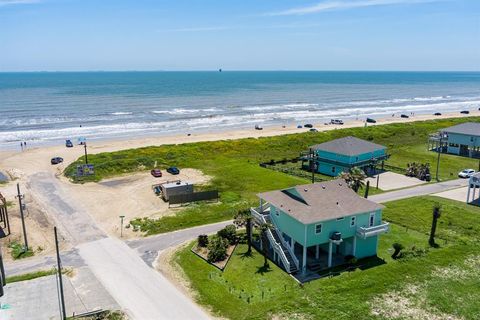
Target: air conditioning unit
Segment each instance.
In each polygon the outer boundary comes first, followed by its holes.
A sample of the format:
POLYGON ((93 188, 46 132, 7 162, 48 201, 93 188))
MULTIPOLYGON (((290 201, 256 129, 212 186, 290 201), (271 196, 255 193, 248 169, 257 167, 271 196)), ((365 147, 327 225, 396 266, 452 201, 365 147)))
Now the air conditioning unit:
POLYGON ((331 236, 331 240, 338 241, 342 239, 342 236, 340 232, 333 232, 333 234, 331 236))

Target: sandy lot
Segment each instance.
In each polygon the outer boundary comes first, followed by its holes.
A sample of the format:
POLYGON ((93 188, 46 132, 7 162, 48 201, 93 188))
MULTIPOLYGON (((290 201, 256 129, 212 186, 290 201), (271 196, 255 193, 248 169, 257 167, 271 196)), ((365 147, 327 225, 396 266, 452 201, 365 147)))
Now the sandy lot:
MULTIPOLYGON (((427 182, 412 177, 408 177, 404 175, 392 172, 384 172, 379 174, 379 189, 386 191, 415 186, 420 185, 427 182)), ((370 181, 370 186, 375 188, 377 181, 377 176, 367 178, 367 181, 370 181)))

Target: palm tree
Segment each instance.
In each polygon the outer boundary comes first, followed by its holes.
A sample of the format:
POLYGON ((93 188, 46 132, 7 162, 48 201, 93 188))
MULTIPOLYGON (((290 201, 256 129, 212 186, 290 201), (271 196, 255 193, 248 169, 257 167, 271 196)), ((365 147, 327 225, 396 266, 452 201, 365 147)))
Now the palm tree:
POLYGON ((252 239, 252 220, 253 218, 250 210, 249 209, 246 209, 238 211, 234 218, 234 224, 238 227, 244 227, 246 228, 247 238, 247 242, 248 246, 247 255, 251 255, 252 239))
POLYGON ((268 223, 261 223, 259 227, 260 232, 261 236, 260 237, 261 241, 261 245, 264 257, 264 269, 269 268, 268 257, 267 258, 268 252, 268 238, 267 234, 268 230, 272 228, 272 225, 268 223))
POLYGON ((435 236, 437 224, 437 222, 441 215, 441 207, 439 203, 436 203, 433 208, 432 223, 431 230, 430 234, 429 241, 430 246, 435 247, 437 246, 435 242, 435 236))
POLYGON ((340 174, 340 178, 344 179, 347 183, 350 188, 356 192, 363 186, 365 185, 366 174, 365 173, 361 168, 357 167, 352 167, 349 172, 343 172, 340 174))

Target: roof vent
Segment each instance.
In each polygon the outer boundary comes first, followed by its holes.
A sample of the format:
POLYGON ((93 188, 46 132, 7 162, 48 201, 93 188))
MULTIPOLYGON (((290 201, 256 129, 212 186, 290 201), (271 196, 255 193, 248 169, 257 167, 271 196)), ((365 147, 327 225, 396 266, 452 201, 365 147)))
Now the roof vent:
POLYGON ((339 202, 337 200, 336 204, 339 205, 339 202))
POLYGON ((324 185, 322 185, 322 189, 326 189, 326 186, 324 185))
POLYGON ((307 192, 309 190, 305 188, 304 191, 305 192, 307 192))
POLYGON ((339 183, 339 186, 342 186, 342 183, 339 183))

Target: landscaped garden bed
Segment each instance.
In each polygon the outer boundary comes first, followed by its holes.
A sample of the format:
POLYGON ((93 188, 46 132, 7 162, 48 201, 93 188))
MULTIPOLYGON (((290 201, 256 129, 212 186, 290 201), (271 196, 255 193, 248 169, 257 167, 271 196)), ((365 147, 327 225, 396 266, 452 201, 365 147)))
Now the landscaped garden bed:
POLYGON ((196 244, 192 247, 191 251, 204 260, 221 270, 225 269, 229 260, 237 245, 239 239, 237 234, 236 225, 228 225, 214 235, 209 236, 205 235, 199 235, 196 244))

